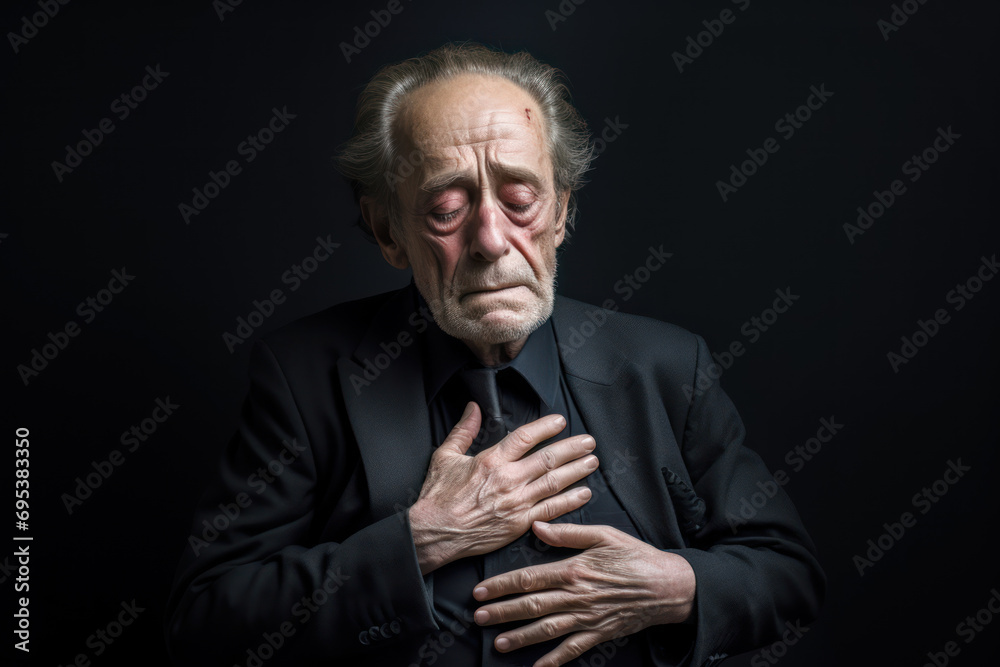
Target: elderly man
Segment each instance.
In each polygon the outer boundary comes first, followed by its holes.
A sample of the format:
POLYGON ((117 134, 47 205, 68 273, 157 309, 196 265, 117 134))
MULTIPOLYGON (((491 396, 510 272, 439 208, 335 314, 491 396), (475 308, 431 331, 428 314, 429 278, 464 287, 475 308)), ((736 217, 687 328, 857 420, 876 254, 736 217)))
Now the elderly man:
POLYGON ((711 358, 703 339, 674 326, 555 296, 556 254, 574 220, 574 196, 592 155, 589 137, 556 71, 523 53, 511 55, 468 44, 446 47, 380 71, 361 95, 355 132, 339 159, 355 190, 364 225, 391 266, 412 270, 412 283, 400 290, 336 306, 265 337, 252 353, 251 386, 238 433, 224 454, 219 480, 201 502, 169 606, 165 630, 176 664, 402 665, 708 665, 775 639, 816 616, 825 580, 795 509, 756 455, 744 446, 741 418, 717 383, 695 382, 710 371, 711 358), (741 502, 763 489, 768 499, 749 516, 741 502))

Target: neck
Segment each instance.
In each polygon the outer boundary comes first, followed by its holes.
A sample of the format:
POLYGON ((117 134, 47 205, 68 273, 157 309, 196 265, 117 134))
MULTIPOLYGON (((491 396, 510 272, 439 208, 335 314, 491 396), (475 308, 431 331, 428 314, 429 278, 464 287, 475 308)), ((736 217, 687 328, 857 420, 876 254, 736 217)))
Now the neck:
POLYGON ((464 342, 484 366, 495 366, 509 362, 517 356, 523 348, 528 338, 527 335, 517 340, 496 344, 482 343, 475 341, 462 339, 464 342))

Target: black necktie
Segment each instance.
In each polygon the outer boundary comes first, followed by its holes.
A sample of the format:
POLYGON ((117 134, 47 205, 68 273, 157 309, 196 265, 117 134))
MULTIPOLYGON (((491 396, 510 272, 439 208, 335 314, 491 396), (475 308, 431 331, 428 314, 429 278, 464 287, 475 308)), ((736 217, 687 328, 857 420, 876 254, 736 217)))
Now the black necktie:
POLYGON ((482 419, 479 432, 468 451, 468 455, 474 455, 494 445, 507 435, 508 429, 502 413, 500 394, 497 384, 497 370, 492 368, 481 367, 464 369, 457 373, 464 388, 468 393, 468 398, 479 405, 482 415, 482 419))

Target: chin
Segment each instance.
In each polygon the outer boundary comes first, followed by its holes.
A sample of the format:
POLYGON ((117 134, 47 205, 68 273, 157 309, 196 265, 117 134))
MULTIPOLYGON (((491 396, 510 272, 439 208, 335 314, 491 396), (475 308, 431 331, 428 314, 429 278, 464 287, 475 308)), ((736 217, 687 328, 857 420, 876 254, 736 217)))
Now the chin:
POLYGON ((531 333, 547 320, 553 309, 554 300, 537 297, 526 303, 505 303, 493 304, 487 309, 480 308, 472 309, 462 307, 450 299, 435 303, 428 302, 436 322, 443 331, 456 338, 487 344, 502 344, 522 339, 531 333))

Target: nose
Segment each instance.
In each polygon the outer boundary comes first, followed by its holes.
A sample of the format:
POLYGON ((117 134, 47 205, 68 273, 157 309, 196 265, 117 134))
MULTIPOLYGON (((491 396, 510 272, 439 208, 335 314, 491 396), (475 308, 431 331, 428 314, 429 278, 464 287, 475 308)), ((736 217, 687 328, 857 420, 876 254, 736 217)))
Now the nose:
POLYGON ((510 244, 507 234, 511 223, 506 217, 492 198, 486 197, 480 201, 470 226, 471 240, 469 250, 474 259, 481 261, 493 262, 498 260, 510 251, 510 244))

